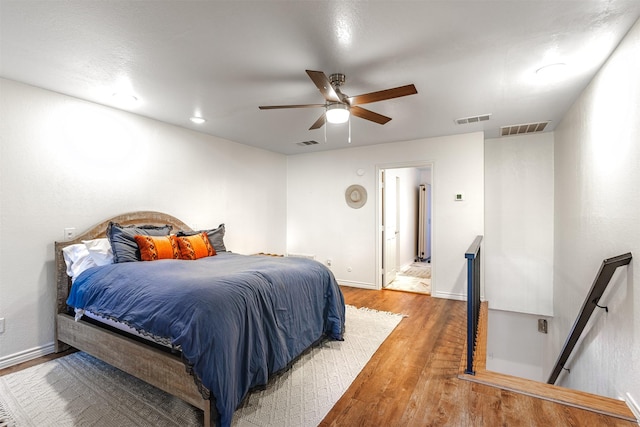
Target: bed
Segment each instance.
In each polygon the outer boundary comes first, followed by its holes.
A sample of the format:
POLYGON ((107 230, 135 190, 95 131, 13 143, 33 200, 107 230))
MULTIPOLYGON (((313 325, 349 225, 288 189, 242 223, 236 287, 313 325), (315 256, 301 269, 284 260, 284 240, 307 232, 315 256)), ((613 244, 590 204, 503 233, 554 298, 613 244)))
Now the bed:
POLYGON ((121 215, 104 221, 71 241, 55 243, 57 288, 56 351, 61 351, 70 346, 86 352, 203 410, 205 425, 230 426, 234 410, 251 389, 265 385, 271 376, 287 368, 307 348, 326 339, 341 339, 344 328, 344 298, 331 272, 319 262, 301 258, 239 255, 220 248, 224 232, 202 236, 177 218, 163 213, 146 211, 121 215), (196 242, 199 235, 213 255, 191 260, 177 259, 162 259, 151 261, 124 262, 119 247, 120 263, 105 262, 86 268, 80 273, 68 272, 68 251, 89 241, 103 241, 109 229, 109 241, 114 250, 120 243, 114 240, 113 226, 127 229, 134 226, 146 226, 151 230, 171 230, 169 239, 172 243, 177 235, 192 236, 181 238, 179 249, 185 251, 182 243, 196 242))

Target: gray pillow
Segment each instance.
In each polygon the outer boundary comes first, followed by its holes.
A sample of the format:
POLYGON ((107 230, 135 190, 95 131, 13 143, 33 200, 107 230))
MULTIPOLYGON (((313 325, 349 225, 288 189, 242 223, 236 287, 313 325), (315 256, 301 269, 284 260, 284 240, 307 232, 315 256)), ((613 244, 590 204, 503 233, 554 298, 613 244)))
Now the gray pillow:
POLYGON ((210 242, 216 252, 227 252, 224 242, 225 228, 225 223, 218 225, 218 228, 213 229, 209 230, 191 231, 181 231, 176 234, 179 236, 189 236, 201 233, 206 232, 210 242))
POLYGON ((114 263, 132 262, 141 260, 140 251, 134 236, 137 235, 160 236, 169 235, 172 229, 172 225, 156 226, 152 225, 130 226, 123 226, 117 223, 110 222, 107 227, 106 234, 111 245, 114 257, 114 263))

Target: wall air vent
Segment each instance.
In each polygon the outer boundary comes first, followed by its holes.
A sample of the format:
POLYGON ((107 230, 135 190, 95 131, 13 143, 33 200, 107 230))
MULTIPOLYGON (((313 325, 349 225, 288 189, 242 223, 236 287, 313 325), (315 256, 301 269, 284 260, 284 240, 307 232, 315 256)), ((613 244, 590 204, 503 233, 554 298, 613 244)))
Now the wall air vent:
POLYGON ((300 146, 307 146, 320 144, 316 141, 314 140, 311 140, 307 141, 297 142, 296 144, 300 146))
POLYGON ((524 124, 505 126, 501 127, 501 136, 505 136, 525 134, 531 133, 542 132, 550 122, 550 121, 541 122, 524 124))
POLYGON ((466 124, 479 123, 477 122, 488 121, 490 118, 491 114, 483 114, 485 115, 481 115, 463 118, 455 119, 455 123, 459 125, 466 124))

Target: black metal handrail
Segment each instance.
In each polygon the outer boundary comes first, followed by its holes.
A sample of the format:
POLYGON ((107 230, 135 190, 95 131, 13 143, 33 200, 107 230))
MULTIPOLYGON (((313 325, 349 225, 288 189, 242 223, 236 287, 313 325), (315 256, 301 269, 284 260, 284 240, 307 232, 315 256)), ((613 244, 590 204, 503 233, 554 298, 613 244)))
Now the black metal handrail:
POLYGON ((596 307, 601 307, 597 304, 605 291, 616 269, 621 266, 628 265, 632 258, 632 254, 628 253, 611 258, 603 260, 601 267, 576 319, 547 383, 554 385, 557 379, 565 365, 587 324, 591 315, 596 307))
POLYGON ((478 322, 481 302, 480 299, 481 263, 481 243, 484 236, 478 235, 473 242, 465 254, 467 261, 467 360, 467 366, 464 373, 468 374, 475 375, 473 368, 474 353, 476 342, 478 322))

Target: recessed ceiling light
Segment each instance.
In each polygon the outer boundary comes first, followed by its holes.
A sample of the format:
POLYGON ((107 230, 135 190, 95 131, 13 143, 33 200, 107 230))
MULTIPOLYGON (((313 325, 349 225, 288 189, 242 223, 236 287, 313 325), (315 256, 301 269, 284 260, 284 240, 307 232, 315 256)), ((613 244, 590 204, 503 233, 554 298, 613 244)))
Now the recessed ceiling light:
POLYGON ((206 121, 204 118, 195 116, 190 118, 190 121, 196 124, 202 124, 206 122, 206 121))

